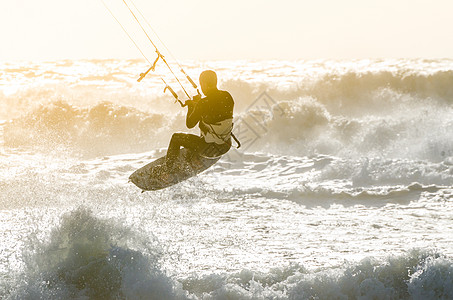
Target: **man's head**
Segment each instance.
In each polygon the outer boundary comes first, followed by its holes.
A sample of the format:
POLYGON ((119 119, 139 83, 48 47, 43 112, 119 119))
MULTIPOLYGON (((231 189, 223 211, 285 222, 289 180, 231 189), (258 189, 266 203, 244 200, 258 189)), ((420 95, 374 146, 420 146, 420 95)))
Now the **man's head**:
POLYGON ((217 76, 215 72, 211 70, 206 70, 201 73, 199 78, 200 84, 203 94, 208 95, 206 94, 210 92, 211 91, 217 90, 217 76))

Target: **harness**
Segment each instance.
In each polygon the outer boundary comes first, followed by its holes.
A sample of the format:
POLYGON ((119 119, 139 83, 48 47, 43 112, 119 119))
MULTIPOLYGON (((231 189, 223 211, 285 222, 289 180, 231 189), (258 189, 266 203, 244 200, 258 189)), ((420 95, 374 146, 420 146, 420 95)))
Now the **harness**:
POLYGON ((232 137, 238 145, 237 147, 238 149, 241 145, 239 141, 232 132, 233 128, 233 118, 229 118, 222 121, 215 123, 210 124, 200 120, 201 126, 207 130, 201 130, 201 135, 204 139, 206 143, 215 143, 219 145, 223 144, 228 143, 231 137, 232 137))

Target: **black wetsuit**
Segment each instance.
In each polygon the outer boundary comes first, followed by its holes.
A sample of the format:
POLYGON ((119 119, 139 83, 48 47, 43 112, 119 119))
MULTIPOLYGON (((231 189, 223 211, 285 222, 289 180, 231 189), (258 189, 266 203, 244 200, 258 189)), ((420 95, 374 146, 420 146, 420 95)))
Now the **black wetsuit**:
MULTIPOLYGON (((214 124, 233 117, 234 100, 227 91, 215 90, 207 94, 208 95, 197 102, 191 101, 188 104, 188 111, 186 119, 186 126, 191 129, 198 124, 201 131, 206 132, 207 130, 200 121, 209 124, 214 124)), ((166 163, 171 169, 179 154, 180 146, 191 150, 205 157, 214 157, 225 154, 231 148, 231 138, 222 144, 211 143, 207 143, 202 136, 197 136, 192 134, 180 133, 175 133, 172 137, 167 152, 167 156, 166 163)))

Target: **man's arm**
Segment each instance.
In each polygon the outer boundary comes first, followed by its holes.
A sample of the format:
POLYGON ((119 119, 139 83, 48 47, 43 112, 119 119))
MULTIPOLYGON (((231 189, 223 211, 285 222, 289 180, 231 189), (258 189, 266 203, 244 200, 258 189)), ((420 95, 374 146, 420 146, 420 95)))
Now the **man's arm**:
POLYGON ((195 127, 200 120, 201 119, 201 115, 199 107, 197 102, 190 100, 186 101, 186 102, 188 105, 188 110, 186 118, 186 125, 189 129, 195 127))

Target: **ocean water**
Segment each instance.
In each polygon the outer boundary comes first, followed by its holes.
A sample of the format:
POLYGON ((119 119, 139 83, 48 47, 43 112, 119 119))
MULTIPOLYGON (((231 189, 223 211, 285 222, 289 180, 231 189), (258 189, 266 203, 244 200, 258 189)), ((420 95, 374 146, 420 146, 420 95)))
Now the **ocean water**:
MULTIPOLYGON (((185 129, 185 113, 169 94, 162 93, 164 86, 158 77, 151 74, 140 84, 135 81, 148 66, 142 60, 92 60, 41 62, 2 62, 0 69, 0 299, 453 299, 453 60, 398 59, 392 60, 249 61, 183 62, 186 71, 195 79, 203 69, 214 69, 218 72, 220 88, 230 91, 235 100, 235 132, 243 144, 240 149, 233 149, 214 166, 200 175, 168 189, 143 193, 127 180, 134 170, 163 155, 173 132, 198 132, 185 129)), ((178 87, 162 68, 158 70, 177 91, 178 87)))

